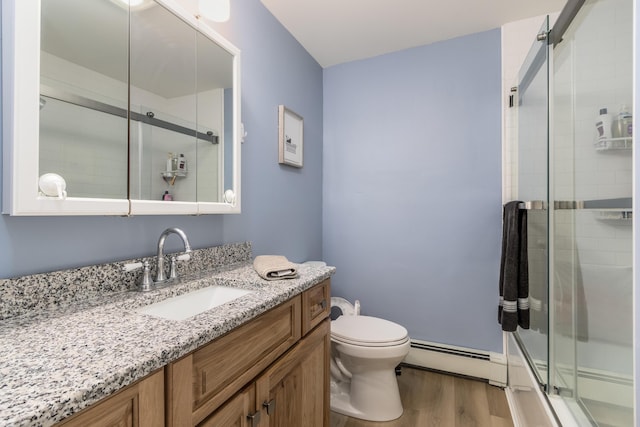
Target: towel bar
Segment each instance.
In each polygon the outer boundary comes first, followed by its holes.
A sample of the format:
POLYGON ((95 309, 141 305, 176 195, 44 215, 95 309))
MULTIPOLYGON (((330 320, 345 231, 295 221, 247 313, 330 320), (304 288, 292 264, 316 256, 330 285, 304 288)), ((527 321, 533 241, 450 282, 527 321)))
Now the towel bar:
MULTIPOLYGON (((587 200, 583 201, 554 201, 553 204, 554 210, 561 210, 604 209, 623 210, 630 211, 632 208, 632 198, 618 198, 614 199, 587 200)), ((547 202, 543 200, 533 200, 519 203, 519 209, 526 210, 547 210, 547 202)))
POLYGON ((547 208, 547 202, 542 200, 533 200, 531 201, 521 202, 518 207, 523 210, 546 210, 547 208))

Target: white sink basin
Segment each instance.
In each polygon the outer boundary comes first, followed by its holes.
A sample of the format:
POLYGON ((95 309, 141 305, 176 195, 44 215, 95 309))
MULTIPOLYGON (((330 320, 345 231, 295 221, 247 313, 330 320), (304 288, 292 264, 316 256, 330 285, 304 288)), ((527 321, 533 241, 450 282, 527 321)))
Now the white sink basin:
POLYGON ((215 285, 164 300, 160 302, 146 306, 141 307, 135 310, 138 313, 145 314, 172 320, 183 320, 231 301, 252 292, 247 290, 215 285))

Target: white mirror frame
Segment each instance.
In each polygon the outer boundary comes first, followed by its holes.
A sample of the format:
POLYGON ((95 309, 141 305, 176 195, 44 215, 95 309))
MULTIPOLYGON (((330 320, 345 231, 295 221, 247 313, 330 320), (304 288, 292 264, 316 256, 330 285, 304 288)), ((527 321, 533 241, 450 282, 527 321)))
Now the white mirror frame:
POLYGON ((3 182, 2 213, 18 216, 107 215, 176 215, 223 214, 240 213, 240 180, 241 174, 240 143, 241 139, 240 128, 241 119, 240 96, 240 51, 220 35, 191 15, 173 0, 155 0, 233 55, 233 81, 234 87, 233 110, 233 190, 236 196, 232 203, 220 202, 188 202, 66 197, 65 199, 40 195, 38 190, 39 164, 40 38, 40 0, 2 0, 2 52, 3 164, 3 182))

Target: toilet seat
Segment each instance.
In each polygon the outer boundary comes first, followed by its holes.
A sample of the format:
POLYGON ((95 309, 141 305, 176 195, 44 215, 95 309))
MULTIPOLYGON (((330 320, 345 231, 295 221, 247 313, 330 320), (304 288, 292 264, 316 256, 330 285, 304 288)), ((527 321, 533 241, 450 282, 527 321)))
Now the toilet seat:
POLYGON ((399 345, 406 343, 409 339, 407 330, 402 326, 387 320, 369 316, 341 316, 331 323, 331 337, 334 341, 358 346, 377 347, 387 347, 399 345))
POLYGON ((365 342, 353 340, 349 340, 336 337, 332 335, 331 340, 339 344, 346 344, 358 347, 380 347, 378 348, 398 346, 404 344, 409 341, 408 337, 404 339, 399 340, 390 342, 365 342))

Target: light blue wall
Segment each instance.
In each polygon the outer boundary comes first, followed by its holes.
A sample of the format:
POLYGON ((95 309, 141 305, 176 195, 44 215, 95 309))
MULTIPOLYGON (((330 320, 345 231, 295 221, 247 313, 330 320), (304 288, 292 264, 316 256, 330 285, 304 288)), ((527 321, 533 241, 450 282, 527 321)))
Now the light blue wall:
POLYGON ((232 21, 213 27, 242 49, 243 96, 242 113, 247 137, 242 152, 242 216, 225 216, 224 221, 224 237, 226 241, 252 240, 254 254, 280 253, 294 262, 320 258, 322 254, 322 84, 322 69, 302 47, 262 5, 258 0, 233 0, 231 4, 232 21), (278 104, 284 104, 304 118, 304 167, 300 169, 278 164, 278 104), (242 17, 238 21, 235 13, 242 17))
MULTIPOLYGON (((268 253, 283 254, 295 261, 321 257, 322 204, 322 69, 311 57, 257 0, 238 0, 232 2, 232 19, 217 29, 242 51, 242 108, 244 124, 249 135, 242 149, 242 214, 230 216, 176 216, 124 218, 118 217, 85 217, 49 218, 0 216, 0 278, 5 278, 154 254, 159 235, 166 227, 175 226, 185 229, 193 246, 199 248, 240 241, 252 241, 255 255, 268 253), (304 117, 305 133, 305 149, 304 168, 300 170, 278 165, 278 104, 284 104, 304 117)), ((170 238, 167 242, 168 250, 179 250, 179 239, 170 238)))
POLYGON ((324 206, 323 257, 338 269, 332 282, 334 295, 361 300, 363 313, 390 319, 408 327, 411 338, 502 352, 502 336, 496 319, 501 227, 501 59, 500 30, 485 32, 324 69, 324 206))

